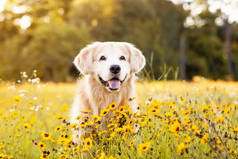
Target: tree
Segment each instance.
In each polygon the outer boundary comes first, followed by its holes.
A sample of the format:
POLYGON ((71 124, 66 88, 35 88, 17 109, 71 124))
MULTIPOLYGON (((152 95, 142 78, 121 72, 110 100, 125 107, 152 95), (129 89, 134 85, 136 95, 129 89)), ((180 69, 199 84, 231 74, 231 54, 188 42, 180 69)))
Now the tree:
POLYGON ((39 76, 42 80, 65 81, 71 81, 71 77, 69 76, 70 70, 73 65, 72 63, 73 59, 84 46, 90 42, 91 42, 91 38, 89 34, 89 30, 86 26, 76 27, 73 25, 65 23, 51 23, 42 25, 29 32, 26 34, 8 40, 5 44, 5 49, 8 53, 7 59, 6 57, 4 62, 12 65, 4 68, 6 69, 1 74, 3 79, 17 79, 18 73, 19 72, 25 71, 29 73, 34 69, 38 70, 39 76))

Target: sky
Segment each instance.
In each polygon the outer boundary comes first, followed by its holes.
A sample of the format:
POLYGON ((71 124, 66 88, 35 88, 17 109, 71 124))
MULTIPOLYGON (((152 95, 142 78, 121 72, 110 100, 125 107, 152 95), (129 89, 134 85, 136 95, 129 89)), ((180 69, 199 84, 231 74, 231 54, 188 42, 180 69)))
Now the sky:
POLYGON ((187 25, 191 25, 194 23, 192 19, 194 19, 194 17, 203 11, 206 7, 205 5, 200 3, 202 1, 206 1, 209 6, 208 10, 214 13, 218 10, 221 10, 222 14, 216 21, 216 23, 221 26, 224 18, 228 18, 229 22, 231 23, 235 22, 238 23, 238 0, 169 0, 176 4, 180 4, 186 2, 188 3, 183 4, 183 8, 191 11, 191 16, 187 18, 187 23, 190 23, 187 25))

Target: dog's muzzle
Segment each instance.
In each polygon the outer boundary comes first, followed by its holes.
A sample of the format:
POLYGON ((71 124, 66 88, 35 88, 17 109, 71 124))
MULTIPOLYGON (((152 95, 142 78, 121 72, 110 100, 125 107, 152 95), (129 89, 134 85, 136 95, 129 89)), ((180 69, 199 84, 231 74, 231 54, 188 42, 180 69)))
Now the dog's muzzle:
POLYGON ((127 76, 127 74, 124 79, 123 81, 122 79, 122 81, 117 78, 118 77, 113 77, 113 78, 107 81, 103 80, 99 75, 99 79, 102 84, 109 89, 113 91, 119 90, 121 86, 125 80, 127 76))

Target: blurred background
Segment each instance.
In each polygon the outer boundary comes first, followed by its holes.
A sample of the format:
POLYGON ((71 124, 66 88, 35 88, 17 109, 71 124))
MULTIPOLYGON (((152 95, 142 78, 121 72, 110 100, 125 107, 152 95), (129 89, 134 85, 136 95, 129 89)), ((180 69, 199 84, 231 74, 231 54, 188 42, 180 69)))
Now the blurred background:
POLYGON ((78 73, 72 63, 73 59, 79 51, 89 43, 96 41, 122 41, 131 42, 143 52, 147 59, 147 65, 145 70, 141 73, 141 77, 151 80, 158 80, 162 79, 173 80, 192 80, 194 76, 201 76, 209 79, 238 80, 238 0, 0 0, 0 79, 13 81, 20 78, 19 72, 25 72, 30 75, 36 69, 39 77, 44 81, 67 82, 74 81, 78 73))

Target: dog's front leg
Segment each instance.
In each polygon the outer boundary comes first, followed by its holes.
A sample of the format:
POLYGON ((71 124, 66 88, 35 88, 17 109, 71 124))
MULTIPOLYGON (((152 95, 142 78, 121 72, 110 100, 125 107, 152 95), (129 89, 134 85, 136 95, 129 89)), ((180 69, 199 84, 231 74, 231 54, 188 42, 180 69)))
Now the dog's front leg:
MULTIPOLYGON (((130 101, 129 103, 133 113, 133 117, 134 115, 139 115, 140 111, 139 107, 136 101, 134 100, 130 101)), ((135 122, 134 127, 134 131, 137 132, 138 132, 140 128, 139 124, 135 122)), ((136 120, 135 117, 132 118, 136 120)))

